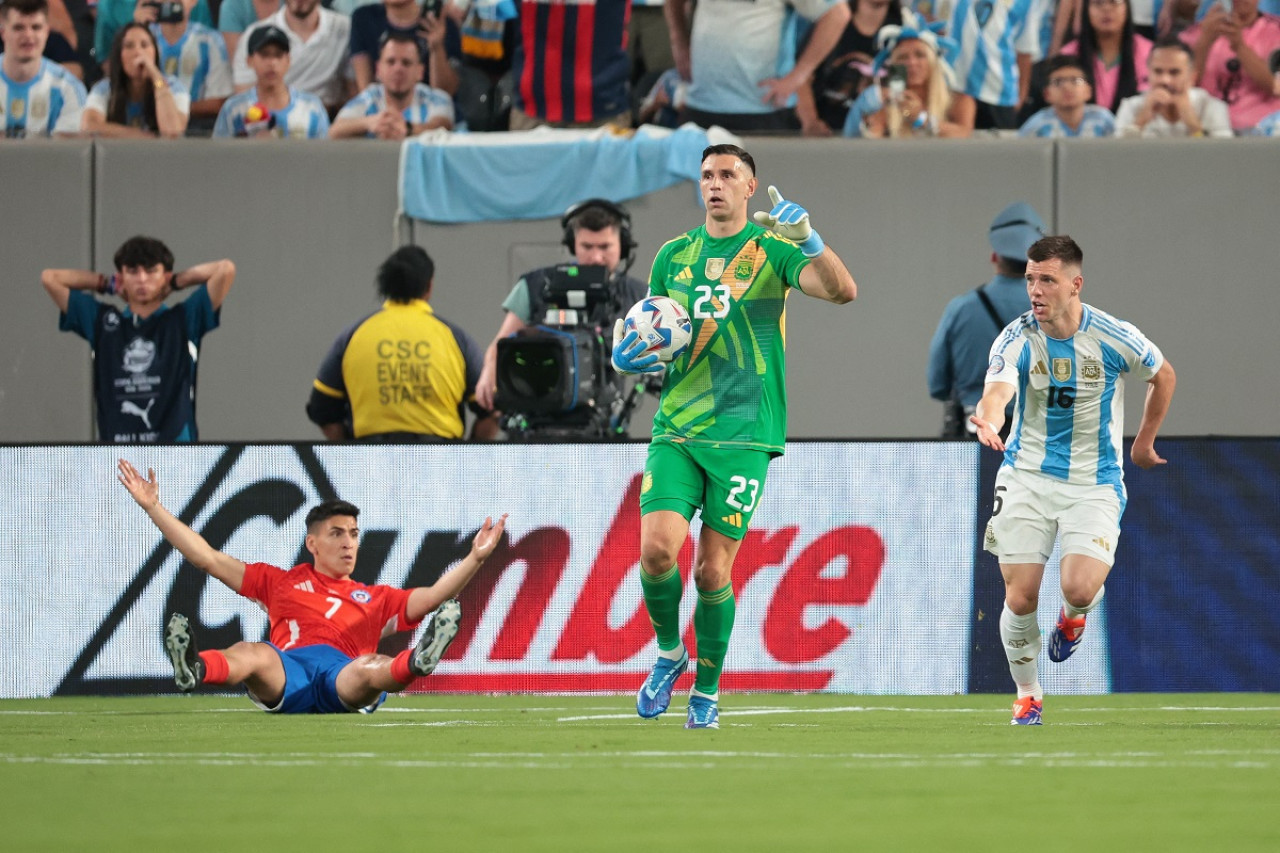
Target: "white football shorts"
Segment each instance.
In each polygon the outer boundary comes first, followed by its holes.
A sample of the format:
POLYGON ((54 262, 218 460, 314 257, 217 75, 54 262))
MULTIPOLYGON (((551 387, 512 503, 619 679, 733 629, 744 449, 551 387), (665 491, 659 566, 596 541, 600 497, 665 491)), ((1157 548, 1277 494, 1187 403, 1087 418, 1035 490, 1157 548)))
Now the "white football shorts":
POLYGON ((1120 501, 1113 486, 1069 484, 1048 476, 1005 466, 997 474, 993 513, 986 529, 983 548, 998 557, 1002 563, 1046 563, 1060 535, 1062 555, 1077 553, 1092 557, 1112 566, 1119 535, 1120 501))

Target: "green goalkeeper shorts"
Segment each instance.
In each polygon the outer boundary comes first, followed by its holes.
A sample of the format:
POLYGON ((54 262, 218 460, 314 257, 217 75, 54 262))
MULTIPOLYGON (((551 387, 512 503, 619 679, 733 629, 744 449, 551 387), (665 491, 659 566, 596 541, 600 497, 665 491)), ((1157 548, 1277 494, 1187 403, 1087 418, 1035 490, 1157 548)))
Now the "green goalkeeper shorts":
POLYGON ((654 440, 649 447, 641 489, 640 506, 642 515, 658 510, 672 510, 691 520, 695 510, 701 509, 703 524, 732 539, 742 540, 762 494, 768 467, 773 454, 762 450, 728 449, 691 445, 664 440, 654 440))

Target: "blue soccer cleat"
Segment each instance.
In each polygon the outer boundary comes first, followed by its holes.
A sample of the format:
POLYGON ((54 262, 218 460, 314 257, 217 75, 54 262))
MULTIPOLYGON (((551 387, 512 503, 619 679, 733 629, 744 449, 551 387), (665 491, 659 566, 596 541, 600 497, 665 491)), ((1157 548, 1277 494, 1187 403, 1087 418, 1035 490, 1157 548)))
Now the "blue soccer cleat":
POLYGON ((696 694, 691 694, 688 702, 687 719, 685 725, 685 729, 718 729, 718 701, 696 694))
POLYGON ((678 660, 673 660, 660 656, 637 694, 636 709, 640 717, 648 719, 657 717, 668 709, 676 680, 684 673, 688 666, 689 657, 686 649, 678 660))
POLYGON ((1082 640, 1085 626, 1085 616, 1074 619, 1067 619, 1064 608, 1060 613, 1057 623, 1050 637, 1048 653, 1051 661, 1056 662, 1062 662, 1071 656, 1082 640))
POLYGON ((1042 725, 1042 700, 1037 700, 1027 695, 1016 700, 1013 707, 1012 725, 1042 725))

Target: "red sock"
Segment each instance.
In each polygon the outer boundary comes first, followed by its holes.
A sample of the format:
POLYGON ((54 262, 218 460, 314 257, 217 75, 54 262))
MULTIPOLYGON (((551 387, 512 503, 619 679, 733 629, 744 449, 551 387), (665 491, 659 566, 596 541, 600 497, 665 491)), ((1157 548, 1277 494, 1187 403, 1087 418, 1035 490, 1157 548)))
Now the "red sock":
POLYGON ((412 649, 406 649, 400 653, 393 659, 390 670, 391 677, 398 683, 406 685, 413 681, 416 677, 411 671, 409 667, 409 662, 412 649))
POLYGON ((200 652, 199 656, 205 665, 205 671, 203 683, 210 684, 225 684, 229 675, 229 664, 223 652, 213 650, 200 652))

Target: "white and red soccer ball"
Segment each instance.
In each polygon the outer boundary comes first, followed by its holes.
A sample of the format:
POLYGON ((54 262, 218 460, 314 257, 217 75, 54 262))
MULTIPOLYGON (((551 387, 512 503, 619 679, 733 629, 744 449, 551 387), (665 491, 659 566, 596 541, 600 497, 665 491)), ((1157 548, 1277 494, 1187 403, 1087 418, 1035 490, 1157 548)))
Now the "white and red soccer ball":
POLYGON ((671 298, 663 296, 648 296, 635 304, 625 315, 623 333, 633 330, 647 344, 645 353, 656 353, 660 362, 670 362, 684 352, 691 342, 692 330, 690 318, 684 307, 671 298))

